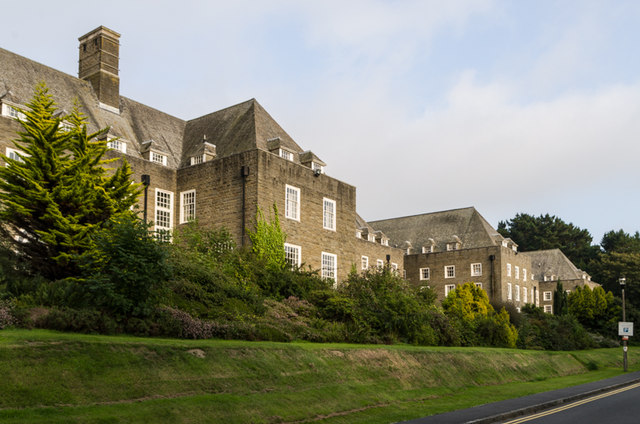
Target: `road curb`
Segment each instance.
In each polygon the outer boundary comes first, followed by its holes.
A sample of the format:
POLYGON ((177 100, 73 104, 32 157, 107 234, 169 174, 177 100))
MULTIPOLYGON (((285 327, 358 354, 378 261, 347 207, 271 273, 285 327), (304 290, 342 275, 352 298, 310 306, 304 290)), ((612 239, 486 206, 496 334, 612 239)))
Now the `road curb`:
POLYGON ((464 424, 490 424, 531 414, 557 406, 573 402, 606 392, 611 391, 640 382, 640 377, 632 380, 619 383, 607 386, 558 399, 552 401, 548 401, 511 411, 506 412, 478 419, 464 422, 464 424))

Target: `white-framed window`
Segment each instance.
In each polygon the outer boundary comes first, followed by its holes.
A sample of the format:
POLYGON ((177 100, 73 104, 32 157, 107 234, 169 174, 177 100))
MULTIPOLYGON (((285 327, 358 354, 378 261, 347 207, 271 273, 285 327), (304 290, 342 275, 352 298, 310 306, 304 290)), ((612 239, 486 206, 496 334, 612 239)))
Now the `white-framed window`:
POLYGON ((475 263, 471 264, 471 276, 482 276, 482 264, 480 263, 475 263))
POLYGON ((422 246, 422 253, 433 253, 433 246, 422 246))
POLYGON ((383 268, 384 266, 384 261, 381 259, 377 259, 376 264, 378 268, 383 268))
MULTIPOLYGON (((26 156, 22 151, 15 149, 7 147, 5 155, 9 158, 19 162, 24 162, 23 157, 26 156)), ((9 166, 8 162, 5 166, 9 166)))
POLYGON ((550 291, 545 291, 543 294, 543 300, 546 301, 551 301, 552 299, 552 292, 550 291))
POLYGON ((324 174, 324 166, 320 165, 319 163, 311 161, 311 169, 314 171, 318 171, 322 174, 324 174))
POLYGON ((398 271, 398 264, 396 263, 391 263, 391 268, 393 272, 397 273, 398 271))
POLYGON ((519 285, 515 285, 515 299, 516 301, 520 301, 520 287, 519 285))
POLYGON ((58 126, 58 130, 65 133, 70 132, 74 127, 69 122, 65 121, 61 121, 58 126))
POLYGON ((293 161, 293 153, 289 151, 283 149, 279 149, 279 156, 287 160, 292 161, 293 161))
POLYGON ((550 314, 553 312, 552 307, 552 305, 544 305, 544 312, 550 314))
POLYGON ((362 239, 362 230, 358 229, 356 229, 356 238, 361 239, 362 239))
POLYGON ((476 282, 474 283, 475 287, 482 289, 483 285, 481 282, 476 282))
POLYGON ((523 303, 528 303, 528 292, 526 287, 523 287, 523 303))
POLYGON ((336 202, 333 200, 327 198, 323 198, 323 228, 334 231, 336 230, 336 202))
POLYGON ((454 278, 455 276, 455 265, 444 266, 444 274, 445 278, 454 278))
POLYGON ((507 263, 507 276, 510 277, 511 277, 512 273, 512 267, 510 263, 507 263))
POLYGON ((200 164, 204 162, 204 155, 198 155, 190 157, 190 165, 195 165, 200 164))
POLYGON ((512 289, 512 285, 511 283, 507 283, 507 290, 508 288, 507 298, 508 300, 512 300, 513 296, 512 289))
POLYGON ((126 153, 127 151, 127 143, 119 139, 112 139, 107 142, 107 147, 111 149, 121 151, 119 152, 126 153))
POLYGON ((430 268, 420 268, 420 280, 429 280, 430 278, 430 268))
POLYGON ((337 255, 329 253, 322 252, 321 261, 321 277, 327 279, 331 279, 337 282, 337 255))
POLYGON ((376 240, 375 234, 373 233, 368 233, 368 235, 367 240, 371 242, 375 242, 376 240))
POLYGON ((523 281, 527 281, 527 269, 525 268, 523 268, 523 281))
POLYGON ((196 190, 194 189, 189 191, 181 192, 180 223, 184 223, 195 220, 196 216, 196 190))
POLYGON ((537 301, 535 299, 534 291, 534 289, 532 286, 531 291, 531 301, 533 302, 537 301))
POLYGON ((289 264, 293 267, 300 267, 301 263, 301 246, 285 243, 284 246, 285 254, 285 258, 288 264, 289 264))
POLYGON ((165 241, 170 241, 170 232, 172 228, 173 220, 172 212, 173 210, 173 192, 163 190, 157 188, 156 191, 155 214, 155 230, 159 238, 165 241))
POLYGON ((519 279, 520 275, 520 270, 519 266, 515 266, 515 279, 519 279))
POLYGON ((386 246, 390 245, 389 244, 389 240, 386 238, 381 238, 381 245, 386 246))
POLYGON ((369 260, 368 256, 362 256, 361 259, 361 269, 364 270, 368 269, 369 267, 369 260))
POLYGON ((453 243, 447 243, 446 246, 446 250, 449 251, 458 250, 459 248, 459 243, 455 242, 453 243))
POLYGON ((286 184, 285 201, 285 217, 293 220, 300 221, 300 189, 286 184))
POLYGON ((158 163, 162 165, 167 166, 167 156, 160 153, 155 152, 152 150, 150 155, 151 161, 152 162, 158 163))
POLYGON ((451 291, 455 290, 455 284, 448 284, 446 285, 445 286, 445 297, 447 297, 451 291))
POLYGON ((24 121, 26 120, 26 115, 22 112, 20 112, 17 108, 7 104, 3 103, 1 107, 1 114, 6 117, 18 119, 24 121))

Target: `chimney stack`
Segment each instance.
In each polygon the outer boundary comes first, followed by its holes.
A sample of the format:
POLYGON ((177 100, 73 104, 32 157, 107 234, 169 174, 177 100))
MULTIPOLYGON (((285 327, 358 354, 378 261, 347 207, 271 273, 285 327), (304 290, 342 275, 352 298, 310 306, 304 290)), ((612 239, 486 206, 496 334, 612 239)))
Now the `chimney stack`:
POLYGON ((90 82, 100 102, 100 106, 115 113, 119 113, 119 42, 120 34, 105 27, 101 26, 79 38, 79 78, 90 82))

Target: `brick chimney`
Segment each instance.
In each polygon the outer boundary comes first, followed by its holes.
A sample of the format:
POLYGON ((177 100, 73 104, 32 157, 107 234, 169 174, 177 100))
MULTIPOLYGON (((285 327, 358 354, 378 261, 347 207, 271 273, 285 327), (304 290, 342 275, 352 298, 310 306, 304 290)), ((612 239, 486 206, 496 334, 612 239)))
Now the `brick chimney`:
POLYGON ((121 35, 103 26, 101 26, 79 38, 79 78, 90 82, 100 102, 100 106, 115 113, 119 113, 119 39, 121 35))

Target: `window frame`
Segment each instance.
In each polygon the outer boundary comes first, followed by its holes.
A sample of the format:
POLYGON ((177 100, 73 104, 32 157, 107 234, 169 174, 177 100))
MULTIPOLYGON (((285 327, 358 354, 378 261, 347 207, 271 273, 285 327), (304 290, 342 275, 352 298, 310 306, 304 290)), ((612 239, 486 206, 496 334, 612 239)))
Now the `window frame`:
POLYGON ((155 189, 154 210, 154 232, 157 234, 159 230, 165 230, 169 233, 173 230, 173 217, 174 197, 174 193, 170 191, 158 188, 155 189), (159 213, 166 213, 167 215, 166 221, 168 222, 168 226, 164 226, 158 225, 159 218, 159 213), (168 195, 168 207, 163 205, 159 205, 159 194, 168 195))
POLYGON ((338 267, 337 256, 338 255, 322 251, 321 254, 321 278, 326 279, 333 279, 337 284, 337 277, 338 267), (331 259, 333 263, 332 264, 325 260, 331 259), (329 265, 333 265, 333 269, 326 267, 329 265))
POLYGON ((472 276, 482 276, 482 263, 472 263, 470 266, 471 270, 470 269, 471 275, 472 276))
POLYGON ((361 258, 361 270, 367 270, 369 267, 369 257, 364 255, 362 255, 361 258))
POLYGON ((285 260, 292 268, 301 266, 301 246, 288 243, 284 243, 285 260), (289 256, 288 249, 292 252, 295 252, 294 257, 295 263, 289 260, 289 256))
POLYGON ((446 284, 444 287, 445 298, 454 290, 456 289, 456 285, 454 284, 446 284))
POLYGON ((151 162, 163 165, 163 166, 167 166, 167 155, 151 150, 149 154, 149 158, 151 162))
POLYGON ((423 281, 430 280, 430 267, 423 267, 425 268, 420 268, 419 273, 420 280, 423 281))
POLYGON ((286 184, 285 187, 285 218, 300 222, 300 214, 301 192, 300 188, 286 184), (295 193, 296 197, 294 200, 290 199, 290 193, 295 193))
POLYGON ((552 291, 544 291, 543 294, 543 301, 552 301, 552 291))
POLYGON ((447 265, 445 266, 444 267, 444 278, 447 279, 451 278, 455 278, 455 265, 447 265), (448 272, 451 271, 453 272, 448 272))
POLYGON ((336 231, 336 201, 328 198, 323 198, 323 228, 327 230, 336 231), (329 205, 331 206, 332 210, 330 210, 326 207, 329 205))
POLYGON ((512 300, 513 298, 513 290, 512 285, 511 283, 507 283, 507 290, 508 288, 507 296, 507 300, 512 300))
POLYGON ((184 191, 180 193, 180 225, 196 219, 196 199, 197 201, 196 193, 196 189, 192 189, 190 190, 184 191), (186 204, 185 200, 187 196, 193 194, 193 204, 186 204), (192 206, 192 210, 188 214, 185 210, 187 206, 192 206), (192 215, 189 217, 185 216, 187 215, 192 215))
POLYGON ((515 286, 515 301, 519 302, 520 300, 520 287, 517 283, 515 286))
POLYGON ((510 263, 507 263, 507 277, 511 277, 512 275, 512 267, 510 263))

